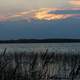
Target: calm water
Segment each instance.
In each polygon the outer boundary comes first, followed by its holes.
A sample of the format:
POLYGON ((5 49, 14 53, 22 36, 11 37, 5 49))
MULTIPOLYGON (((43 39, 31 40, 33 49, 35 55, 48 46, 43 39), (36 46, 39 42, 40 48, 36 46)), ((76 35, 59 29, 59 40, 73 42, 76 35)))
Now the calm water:
POLYGON ((24 51, 33 52, 31 51, 40 52, 44 52, 47 48, 49 52, 55 52, 59 53, 59 52, 63 53, 66 52, 66 53, 70 52, 79 53, 80 51, 80 43, 32 43, 30 44, 0 44, 0 52, 4 50, 6 47, 7 49, 7 51, 15 52, 16 51, 24 51))

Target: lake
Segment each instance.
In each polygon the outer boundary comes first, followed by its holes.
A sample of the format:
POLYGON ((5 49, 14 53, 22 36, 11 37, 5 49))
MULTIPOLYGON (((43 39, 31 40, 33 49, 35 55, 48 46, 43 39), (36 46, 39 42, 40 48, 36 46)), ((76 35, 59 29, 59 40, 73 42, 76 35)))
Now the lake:
POLYGON ((19 52, 23 51, 32 52, 32 51, 37 52, 42 52, 46 51, 47 48, 49 52, 52 52, 61 53, 59 52, 64 53, 68 53, 72 52, 75 53, 79 53, 80 51, 80 43, 31 43, 25 44, 27 43, 23 44, 0 44, 0 52, 6 48, 7 48, 7 52, 10 52, 8 51, 13 52, 19 51, 17 52, 21 51, 19 52))

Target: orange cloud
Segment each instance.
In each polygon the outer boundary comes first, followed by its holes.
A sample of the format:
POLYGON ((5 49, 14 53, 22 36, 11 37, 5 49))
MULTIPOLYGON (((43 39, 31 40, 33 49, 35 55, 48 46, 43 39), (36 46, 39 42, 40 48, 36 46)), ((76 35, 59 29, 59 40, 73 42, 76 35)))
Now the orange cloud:
POLYGON ((53 11, 59 10, 63 10, 58 8, 58 9, 49 8, 51 9, 47 8, 49 9, 46 9, 42 10, 44 9, 39 10, 34 13, 34 17, 35 19, 44 20, 55 20, 64 19, 70 15, 58 14, 51 14, 48 12, 55 10, 53 11))
POLYGON ((62 8, 42 8, 34 10, 33 10, 22 12, 17 13, 14 15, 10 17, 13 18, 18 17, 27 16, 26 19, 29 18, 41 20, 52 20, 61 19, 62 18, 63 20, 63 16, 65 19, 65 16, 60 14, 61 15, 57 14, 49 14, 49 10, 50 11, 63 10, 62 8))
MULTIPOLYGON (((80 8, 70 8, 72 9, 68 8, 70 9, 66 8, 41 8, 39 9, 31 10, 22 12, 18 12, 12 15, 8 15, 7 17, 2 16, 0 17, 0 21, 9 20, 14 19, 14 20, 18 19, 16 20, 23 19, 24 19, 30 22, 32 19, 37 20, 58 20, 65 19, 70 17, 77 16, 77 14, 73 15, 75 14, 60 14, 50 13, 52 10, 54 12, 60 10, 80 10, 80 8)), ((79 16, 80 16, 80 15, 79 14, 79 16)))
POLYGON ((73 0, 69 1, 69 3, 76 6, 80 6, 80 0, 73 0))
POLYGON ((54 19, 58 19, 64 15, 49 14, 48 12, 50 11, 63 10, 60 8, 41 8, 39 9, 33 10, 22 12, 17 13, 14 15, 8 17, 10 18, 23 17, 25 17, 25 19, 31 19, 29 18, 34 19, 40 19, 38 20, 42 19, 47 20, 54 19))

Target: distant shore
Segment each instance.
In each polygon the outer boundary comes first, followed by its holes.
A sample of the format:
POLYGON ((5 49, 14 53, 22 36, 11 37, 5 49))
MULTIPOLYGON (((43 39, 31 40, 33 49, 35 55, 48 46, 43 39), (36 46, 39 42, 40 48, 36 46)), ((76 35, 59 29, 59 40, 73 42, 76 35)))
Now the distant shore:
POLYGON ((0 43, 80 43, 80 39, 17 39, 15 40, 0 40, 0 43))

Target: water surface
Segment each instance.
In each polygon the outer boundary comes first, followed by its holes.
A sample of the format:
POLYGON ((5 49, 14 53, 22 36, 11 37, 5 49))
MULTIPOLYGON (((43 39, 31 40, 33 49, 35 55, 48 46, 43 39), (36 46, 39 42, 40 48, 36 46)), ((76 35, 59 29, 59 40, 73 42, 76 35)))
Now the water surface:
POLYGON ((7 48, 7 51, 13 51, 11 52, 20 51, 26 51, 30 52, 34 51, 39 52, 45 51, 47 48, 49 52, 55 52, 55 50, 58 54, 59 52, 64 53, 65 52, 66 53, 71 52, 75 53, 79 53, 80 51, 80 43, 29 43, 27 44, 0 44, 0 51, 5 50, 3 49, 7 48))

